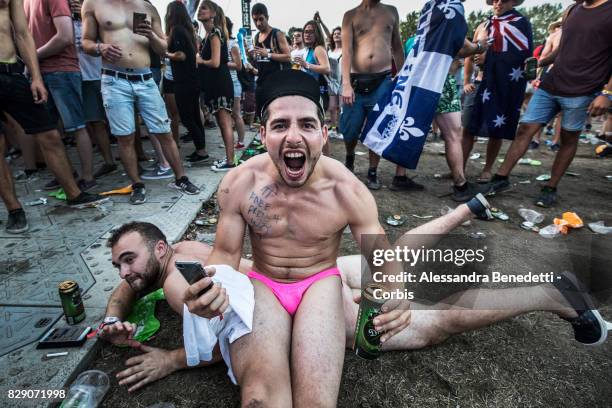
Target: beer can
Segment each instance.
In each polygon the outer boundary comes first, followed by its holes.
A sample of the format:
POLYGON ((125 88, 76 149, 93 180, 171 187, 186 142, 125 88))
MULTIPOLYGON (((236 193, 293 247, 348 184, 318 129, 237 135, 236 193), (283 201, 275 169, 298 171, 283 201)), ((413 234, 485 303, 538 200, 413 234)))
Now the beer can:
POLYGON ((373 319, 380 314, 381 307, 385 302, 385 300, 374 298, 374 292, 377 288, 386 293, 386 290, 382 285, 374 284, 369 284, 362 292, 361 300, 356 323, 354 341, 354 346, 355 354, 362 358, 371 360, 379 357, 381 350, 380 339, 381 333, 375 330, 374 326, 373 319))
POLYGON ((79 286, 75 281, 68 280, 59 284, 59 293, 64 313, 68 324, 73 325, 83 321, 86 316, 79 286))
POLYGON ((533 80, 537 78, 537 70, 538 60, 534 57, 530 57, 525 60, 525 65, 524 69, 525 71, 524 76, 527 81, 529 81, 533 80))

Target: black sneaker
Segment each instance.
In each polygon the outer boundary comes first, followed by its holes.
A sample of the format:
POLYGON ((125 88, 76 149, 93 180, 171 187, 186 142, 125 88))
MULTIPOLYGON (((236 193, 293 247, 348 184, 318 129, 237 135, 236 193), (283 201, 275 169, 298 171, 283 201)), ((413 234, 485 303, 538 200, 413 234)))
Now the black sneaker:
POLYGON ((118 168, 116 164, 109 164, 105 163, 96 171, 95 172, 93 176, 97 179, 102 177, 113 173, 117 171, 118 168))
POLYGON ((146 189, 143 183, 137 183, 132 185, 133 190, 130 196, 129 202, 133 205, 138 205, 142 204, 146 202, 146 189))
POLYGON ((378 180, 376 176, 372 177, 368 177, 366 184, 367 188, 371 190, 380 190, 382 186, 381 185, 378 180))
POLYGON ((215 172, 226 172, 236 167, 236 165, 232 163, 228 163, 226 159, 221 160, 223 161, 217 162, 211 166, 211 170, 215 172))
POLYGON ((204 127, 207 129, 213 129, 217 128, 217 124, 214 121, 210 120, 206 120, 204 124, 204 127))
POLYGON ((485 186, 486 195, 490 196, 491 195, 495 195, 507 191, 511 189, 511 184, 508 178, 496 180, 495 175, 489 183, 482 185, 485 186))
MULTIPOLYGON (((56 177, 49 182, 43 186, 43 190, 48 191, 56 190, 61 187, 56 177)), ((75 179, 75 180, 78 179, 78 174, 75 172, 71 173, 75 179)))
POLYGON ((553 206, 556 201, 556 189, 548 186, 544 186, 541 190, 540 196, 535 200, 535 205, 545 208, 549 208, 549 207, 553 206))
POLYGON ((478 185, 470 182, 466 182, 465 188, 461 189, 454 185, 453 188, 452 199, 457 202, 467 202, 478 194, 480 193, 483 194, 487 192, 488 188, 483 185, 478 185))
POLYGON ((89 190, 97 185, 97 183, 95 180, 87 181, 83 179, 79 179, 77 183, 78 186, 81 191, 84 192, 89 190))
POLYGON ((97 194, 91 194, 86 192, 82 192, 79 196, 72 200, 68 199, 67 202, 68 206, 72 208, 81 209, 95 206, 102 203, 106 202, 110 199, 107 197, 101 196, 97 194))
POLYGON ((193 141, 193 138, 190 133, 186 133, 180 137, 180 141, 185 142, 189 142, 193 141))
POLYGON ((393 191, 419 191, 424 190, 424 186, 415 182, 411 179, 406 176, 394 176, 392 183, 389 189, 393 191))
POLYGON ((484 220, 491 220, 494 218, 490 210, 491 208, 490 204, 486 199, 483 194, 479 193, 474 197, 466 203, 466 204, 472 213, 478 218, 484 220))
POLYGON ((571 324, 574 331, 575 339, 585 345, 591 346, 595 346, 603 344, 607 337, 607 332, 612 329, 612 324, 605 321, 595 308, 589 295, 586 288, 583 287, 575 276, 568 272, 564 272, 553 281, 553 284, 556 288, 564 297, 571 307, 575 310, 578 315, 576 318, 562 318, 571 324))
POLYGON ((191 163, 193 164, 198 163, 202 163, 208 161, 211 157, 207 154, 203 156, 197 153, 198 152, 193 152, 193 153, 187 156, 186 157, 186 161, 191 163))
POLYGON ((28 231, 29 227, 24 210, 20 208, 15 210, 9 211, 8 217, 7 224, 5 229, 7 233, 16 234, 22 233, 28 231))
POLYGON ((187 176, 183 176, 183 177, 168 185, 170 187, 181 191, 186 194, 192 195, 196 195, 200 193, 200 189, 190 182, 187 176))

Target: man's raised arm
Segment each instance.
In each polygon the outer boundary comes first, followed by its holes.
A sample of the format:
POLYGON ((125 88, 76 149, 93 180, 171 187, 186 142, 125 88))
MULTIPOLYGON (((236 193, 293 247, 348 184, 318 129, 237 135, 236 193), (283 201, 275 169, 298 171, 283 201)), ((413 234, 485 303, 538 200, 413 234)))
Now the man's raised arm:
POLYGON ((398 12, 396 8, 391 6, 393 14, 395 19, 392 36, 392 43, 391 41, 393 57, 398 72, 401 71, 404 64, 405 58, 403 46, 401 39, 399 27, 400 18, 398 12))
POLYGON ((35 104, 36 103, 46 102, 48 95, 43 83, 37 58, 35 44, 28 28, 23 4, 23 0, 12 0, 10 4, 10 14, 15 36, 15 41, 19 54, 27 67, 32 81, 31 87, 35 104))
POLYGON ((351 83, 351 77, 350 77, 353 54, 353 41, 352 18, 353 14, 351 10, 344 14, 341 31, 342 43, 342 57, 341 61, 342 83, 342 102, 345 104, 352 105, 355 99, 355 95, 351 83))

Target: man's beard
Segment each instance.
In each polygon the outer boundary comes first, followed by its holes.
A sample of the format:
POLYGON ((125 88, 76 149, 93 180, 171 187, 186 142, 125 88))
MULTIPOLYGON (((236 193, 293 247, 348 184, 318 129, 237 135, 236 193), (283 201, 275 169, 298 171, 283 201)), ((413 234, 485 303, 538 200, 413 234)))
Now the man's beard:
POLYGON ((139 274, 137 278, 133 283, 136 283, 137 280, 139 284, 135 287, 128 281, 131 287, 138 292, 148 292, 156 283, 158 279, 160 273, 161 267, 159 262, 154 255, 151 255, 147 262, 145 271, 143 273, 139 274))

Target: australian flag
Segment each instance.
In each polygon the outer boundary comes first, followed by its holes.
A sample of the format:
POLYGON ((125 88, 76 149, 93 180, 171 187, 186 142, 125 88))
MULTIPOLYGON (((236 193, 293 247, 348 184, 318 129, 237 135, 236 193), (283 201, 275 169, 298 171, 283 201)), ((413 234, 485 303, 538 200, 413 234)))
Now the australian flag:
POLYGON ((414 45, 395 81, 394 88, 390 94, 384 96, 377 104, 369 115, 361 137, 362 142, 380 156, 403 167, 415 169, 422 151, 449 69, 454 57, 463 46, 467 31, 467 26, 464 15, 464 10, 461 0, 429 0, 421 11, 414 45))
POLYGON ((526 81, 524 73, 524 61, 532 55, 533 42, 531 25, 528 20, 514 9, 501 16, 491 16, 487 25, 489 39, 493 41, 486 54, 483 79, 478 89, 468 129, 471 134, 477 136, 500 138, 513 140, 519 120, 526 87, 526 81))

